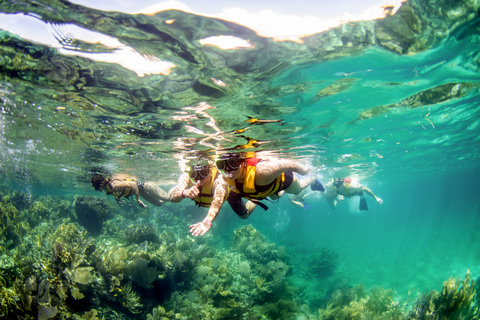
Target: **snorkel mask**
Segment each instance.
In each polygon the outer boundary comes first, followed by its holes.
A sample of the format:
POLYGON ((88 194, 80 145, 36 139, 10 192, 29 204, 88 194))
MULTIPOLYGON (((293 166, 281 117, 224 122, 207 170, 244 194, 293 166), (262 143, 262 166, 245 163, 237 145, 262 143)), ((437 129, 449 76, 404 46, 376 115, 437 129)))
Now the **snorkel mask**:
POLYGON ((208 165, 197 165, 189 167, 189 172, 188 170, 189 178, 193 181, 197 181, 202 180, 209 177, 211 169, 210 165, 206 164, 208 165))
POLYGON ((335 188, 337 188, 341 187, 343 183, 343 179, 339 178, 337 178, 333 180, 333 183, 332 183, 335 188))
POLYGON ((235 171, 240 168, 241 162, 241 160, 239 154, 232 153, 228 153, 220 156, 220 159, 216 161, 216 165, 217 169, 221 171, 223 176, 230 179, 233 177, 235 171))

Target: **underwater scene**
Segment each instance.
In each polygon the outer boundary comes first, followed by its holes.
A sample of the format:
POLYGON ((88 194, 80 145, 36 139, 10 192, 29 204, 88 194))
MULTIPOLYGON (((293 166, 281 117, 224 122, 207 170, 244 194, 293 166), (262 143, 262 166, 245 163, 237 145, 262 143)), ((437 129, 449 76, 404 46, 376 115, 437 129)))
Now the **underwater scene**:
MULTIPOLYGON (((102 7, 103 1, 31 0, 0 0, 0 319, 297 319, 480 319, 480 66, 480 1, 412 0, 377 4, 381 15, 360 19, 346 18, 331 26, 296 34, 285 13, 274 28, 274 16, 265 19, 273 31, 263 31, 233 18, 197 13, 185 6, 136 11, 123 10, 117 0, 118 9, 102 7), (272 182, 267 186, 267 172, 276 172, 272 182), (287 33, 276 34, 284 24, 287 33)), ((296 7, 309 7, 311 16, 319 8, 309 1, 277 2, 294 16, 296 7)), ((294 23, 315 26, 310 15, 294 23)))

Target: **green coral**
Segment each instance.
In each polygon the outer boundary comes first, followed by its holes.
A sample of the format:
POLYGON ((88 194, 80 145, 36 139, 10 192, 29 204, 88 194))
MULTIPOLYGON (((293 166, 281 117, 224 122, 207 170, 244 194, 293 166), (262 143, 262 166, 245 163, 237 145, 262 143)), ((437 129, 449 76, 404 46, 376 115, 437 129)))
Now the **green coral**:
POLYGON ((443 283, 442 292, 433 291, 427 296, 423 296, 415 308, 413 314, 416 319, 430 319, 434 320, 451 319, 472 319, 480 315, 479 307, 475 300, 477 294, 476 289, 476 282, 470 279, 471 276, 469 270, 463 280, 452 278, 452 277, 443 283))
POLYGON ((25 312, 21 303, 21 300, 17 293, 13 290, 6 288, 0 283, 0 319, 24 319, 26 320, 35 319, 35 317, 25 312))
POLYGON ((314 247, 312 251, 314 253, 310 253, 306 259, 306 265, 311 276, 317 278, 327 278, 332 276, 335 272, 338 266, 339 260, 339 256, 337 251, 332 248, 323 247, 323 248, 314 247))
POLYGON ((22 221, 19 212, 15 206, 10 202, 8 202, 8 198, 3 198, 0 204, 0 242, 4 242, 3 246, 8 248, 12 248, 21 241, 21 239, 29 228, 28 224, 22 221))
MULTIPOLYGON (((479 319, 476 284, 468 273, 463 281, 452 278, 445 282, 442 291, 423 296, 412 309, 395 299, 394 291, 372 286, 368 292, 362 284, 352 287, 342 283, 328 294, 324 293, 337 266, 338 255, 334 248, 317 248, 298 254, 307 268, 292 267, 285 249, 270 242, 250 224, 235 231, 231 244, 233 250, 219 249, 209 237, 195 238, 179 227, 145 223, 137 217, 128 218, 128 213, 122 208, 112 214, 110 226, 119 231, 113 234, 103 232, 94 238, 86 229, 69 219, 73 217, 73 200, 42 197, 32 199, 20 212, 15 206, 9 193, 5 194, 0 202, 5 223, 12 225, 14 221, 25 223, 24 218, 37 211, 39 220, 31 220, 34 227, 24 226, 28 233, 18 230, 17 243, 11 241, 9 250, 2 247, 0 258, 0 318, 34 319, 42 309, 41 317, 46 317, 58 310, 57 319, 91 319, 132 317, 153 320, 182 319, 304 319, 314 320, 327 319, 410 320, 479 319), (291 275, 303 271, 306 279, 318 279, 318 295, 313 299, 307 298, 303 289, 291 286, 291 275)), ((168 212, 158 212, 158 217, 172 214, 168 212)))
POLYGON ((157 229, 151 223, 147 224, 140 224, 134 223, 136 224, 129 225, 125 232, 125 241, 129 244, 137 243, 138 244, 146 241, 151 242, 159 242, 159 235, 157 229))
POLYGON ((132 290, 132 286, 128 285, 125 285, 122 289, 121 291, 120 298, 122 305, 126 308, 133 314, 140 314, 142 311, 143 305, 140 301, 140 296, 136 292, 132 290))
POLYGON ((107 202, 104 198, 95 197, 79 195, 75 197, 75 212, 78 223, 86 228, 90 233, 97 235, 101 233, 103 225, 111 216, 114 210, 112 204, 107 202))

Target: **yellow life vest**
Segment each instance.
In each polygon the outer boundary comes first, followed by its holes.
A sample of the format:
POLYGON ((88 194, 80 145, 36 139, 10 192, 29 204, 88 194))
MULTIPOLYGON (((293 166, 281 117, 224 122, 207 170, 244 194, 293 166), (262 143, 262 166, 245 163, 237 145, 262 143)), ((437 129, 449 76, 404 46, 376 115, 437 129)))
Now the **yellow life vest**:
POLYGON ((259 186, 255 184, 256 165, 261 160, 257 158, 250 158, 246 160, 245 174, 245 178, 243 183, 230 179, 224 178, 229 185, 231 190, 236 193, 248 199, 259 200, 264 199, 282 189, 285 181, 285 172, 280 175, 273 181, 269 184, 265 186, 259 186))
MULTIPOLYGON (((123 189, 119 191, 112 191, 110 188, 110 184, 107 184, 105 190, 107 195, 112 195, 117 198, 118 196, 118 198, 122 197, 127 198, 131 196, 133 192, 132 190, 133 189, 128 187, 123 189)), ((125 180, 120 180, 122 181, 137 181, 133 179, 123 179, 125 180)), ((115 180, 119 180, 120 179, 113 179, 115 180)))
MULTIPOLYGON (((201 187, 199 191, 200 191, 199 195, 195 198, 193 199, 198 206, 203 207, 210 207, 210 206, 213 201, 214 195, 214 187, 213 189, 214 182, 217 176, 218 172, 216 167, 213 167, 211 173, 211 178, 208 182, 208 183, 201 187)), ((225 196, 224 201, 226 200, 229 192, 228 188, 225 196)))

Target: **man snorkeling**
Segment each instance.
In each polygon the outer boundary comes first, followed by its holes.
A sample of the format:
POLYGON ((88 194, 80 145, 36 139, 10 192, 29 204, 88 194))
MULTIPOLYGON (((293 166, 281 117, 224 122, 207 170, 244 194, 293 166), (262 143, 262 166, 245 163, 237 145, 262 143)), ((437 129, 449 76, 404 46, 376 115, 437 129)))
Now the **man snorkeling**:
POLYGON ((325 186, 326 191, 325 193, 325 197, 331 208, 335 210, 338 201, 343 201, 345 197, 350 198, 354 196, 360 196, 359 210, 364 211, 368 210, 368 206, 365 197, 365 193, 366 193, 373 197, 379 204, 383 204, 383 200, 378 197, 368 188, 362 185, 355 180, 351 178, 336 178, 329 182, 325 186))
POLYGON ((115 198, 118 204, 123 204, 121 198, 131 199, 129 198, 134 195, 139 206, 144 208, 147 207, 140 198, 140 196, 150 203, 156 206, 160 206, 165 202, 170 201, 170 197, 169 194, 152 182, 137 182, 136 177, 124 174, 115 174, 110 178, 106 178, 100 175, 94 175, 91 180, 92 184, 96 191, 105 191, 107 195, 113 195, 115 198))
POLYGON ((189 167, 189 172, 181 175, 176 186, 172 189, 170 201, 176 204, 186 198, 194 200, 197 205, 201 207, 209 207, 205 220, 189 226, 191 234, 195 236, 204 235, 211 227, 229 193, 228 186, 219 173, 216 168, 207 163, 202 165, 200 164, 189 167))
POLYGON ((313 175, 303 177, 299 177, 296 173, 303 175, 308 173, 306 169, 299 163, 291 160, 271 160, 267 161, 253 157, 249 157, 250 153, 228 153, 220 156, 220 159, 216 161, 216 166, 222 173, 224 179, 229 185, 231 191, 228 201, 232 208, 240 218, 247 219, 255 207, 256 203, 266 210, 268 208, 259 201, 267 198, 278 199, 283 193, 298 194, 303 190, 309 186, 315 191, 324 191, 323 184, 313 175), (243 205, 242 197, 246 198, 252 201, 254 205, 243 205))

